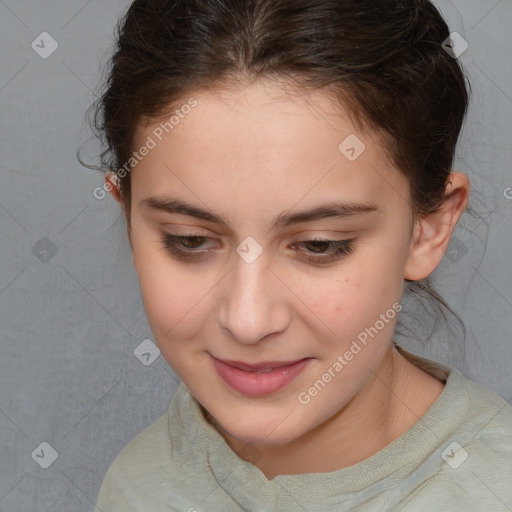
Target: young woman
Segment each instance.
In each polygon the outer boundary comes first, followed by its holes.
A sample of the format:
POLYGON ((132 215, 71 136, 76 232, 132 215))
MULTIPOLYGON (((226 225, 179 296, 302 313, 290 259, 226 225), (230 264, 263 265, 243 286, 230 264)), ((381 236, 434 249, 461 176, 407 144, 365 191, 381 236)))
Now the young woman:
POLYGON ((450 33, 438 10, 428 0, 135 0, 122 20, 105 90, 98 106, 97 126, 106 144, 101 163, 107 172, 105 186, 124 211, 146 313, 158 347, 182 382, 167 412, 122 449, 106 475, 96 504, 101 512, 160 511, 337 511, 512 510, 512 408, 503 399, 453 368, 414 355, 398 347, 393 338, 406 285, 428 288, 428 277, 443 259, 456 223, 468 205, 470 187, 467 176, 452 169, 456 144, 466 111, 469 91, 458 60, 447 49, 450 33))

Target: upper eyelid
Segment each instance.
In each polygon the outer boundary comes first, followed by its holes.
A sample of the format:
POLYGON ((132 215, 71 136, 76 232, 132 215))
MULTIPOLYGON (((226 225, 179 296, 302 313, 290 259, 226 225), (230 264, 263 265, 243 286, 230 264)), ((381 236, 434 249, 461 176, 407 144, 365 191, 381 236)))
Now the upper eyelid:
MULTIPOLYGON (((326 252, 317 253, 313 251, 309 253, 300 251, 303 256, 299 258, 303 263, 314 265, 327 265, 333 263, 337 263, 354 252, 358 246, 357 238, 353 238, 337 241, 329 240, 325 240, 333 245, 332 249, 326 252)), ((207 259, 211 253, 216 250, 197 248, 199 249, 176 248, 177 238, 195 238, 191 235, 179 236, 174 236, 175 240, 168 246, 167 236, 173 237, 173 235, 163 232, 162 241, 166 249, 172 253, 174 258, 183 262, 194 262, 198 263, 207 259)), ((312 241, 312 240, 296 241, 291 247, 312 241)))
MULTIPOLYGON (((311 242, 320 242, 343 243, 341 242, 349 243, 353 242, 355 238, 354 237, 350 237, 339 239, 335 238, 318 236, 319 237, 312 237, 301 239, 297 239, 293 240, 292 244, 297 244, 311 242)), ((168 235, 171 237, 178 239, 190 239, 199 238, 204 239, 204 242, 215 241, 215 237, 199 234, 182 234, 180 235, 171 233, 164 231, 163 235, 168 235)))
MULTIPOLYGON (((304 230, 299 233, 291 236, 290 238, 299 237, 304 239, 294 241, 300 242, 307 241, 326 241, 347 241, 351 238, 355 237, 356 233, 356 230, 348 231, 336 231, 337 234, 333 234, 329 235, 325 234, 320 234, 314 230, 304 230), (307 232, 312 232, 315 234, 308 235, 307 232)), ((199 237, 210 239, 215 239, 222 236, 215 233, 214 235, 204 233, 200 231, 203 228, 197 228, 193 226, 187 226, 188 231, 181 233, 172 233, 163 228, 163 232, 172 236, 184 238, 199 237)), ((245 236, 240 239, 240 244, 248 236, 245 236)), ((317 230, 320 231, 332 231, 332 230, 317 230)))
MULTIPOLYGON (((351 237, 340 239, 334 239, 327 237, 310 238, 293 240, 291 247, 312 242, 323 242, 333 244, 334 248, 346 246, 348 248, 353 247, 357 242, 357 237, 351 237)), ((202 243, 207 243, 215 239, 211 237, 198 234, 187 234, 177 235, 164 231, 161 233, 165 236, 169 236, 179 242, 180 239, 191 239, 198 238, 205 239, 200 242, 202 243)), ((202 253, 215 251, 215 248, 196 248, 198 249, 181 247, 178 250, 185 253, 202 253)))

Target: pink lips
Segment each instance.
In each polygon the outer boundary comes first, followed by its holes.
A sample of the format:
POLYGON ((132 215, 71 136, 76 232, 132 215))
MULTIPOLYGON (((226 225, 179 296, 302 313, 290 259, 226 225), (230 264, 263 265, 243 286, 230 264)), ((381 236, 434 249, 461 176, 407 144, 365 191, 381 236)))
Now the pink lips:
POLYGON ((293 361, 269 361, 254 365, 250 365, 237 361, 221 360, 211 356, 215 367, 220 377, 233 389, 243 394, 251 396, 260 396, 269 394, 277 391, 281 389, 299 375, 309 362, 310 358, 293 361))

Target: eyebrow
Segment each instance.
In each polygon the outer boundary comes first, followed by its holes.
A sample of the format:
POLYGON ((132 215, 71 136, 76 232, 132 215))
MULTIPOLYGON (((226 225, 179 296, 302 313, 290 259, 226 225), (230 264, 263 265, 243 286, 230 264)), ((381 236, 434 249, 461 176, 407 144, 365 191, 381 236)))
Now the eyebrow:
MULTIPOLYGON (((312 207, 308 209, 295 212, 284 212, 279 215, 274 222, 272 229, 286 227, 295 224, 309 222, 326 218, 342 218, 362 214, 380 211, 376 205, 370 203, 349 201, 350 202, 331 202, 312 207)), ((203 209, 185 201, 171 198, 149 197, 140 201, 140 205, 144 208, 161 211, 172 214, 180 214, 228 227, 228 222, 223 216, 203 209)))

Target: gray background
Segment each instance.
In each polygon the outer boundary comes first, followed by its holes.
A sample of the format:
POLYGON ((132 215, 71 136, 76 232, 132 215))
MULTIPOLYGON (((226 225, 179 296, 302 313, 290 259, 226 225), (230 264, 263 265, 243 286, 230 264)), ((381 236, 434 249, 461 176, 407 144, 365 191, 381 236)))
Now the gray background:
MULTIPOLYGON (((161 356, 145 366, 133 353, 142 341, 152 337, 144 312, 121 211, 110 197, 98 201, 91 192, 104 182, 99 172, 85 169, 76 161, 75 150, 90 138, 83 115, 95 97, 100 68, 108 56, 115 22, 130 2, 124 0, 6 0, 0 2, 1 53, 0 78, 0 345, 0 511, 92 511, 101 482, 110 463, 127 442, 166 411, 179 380, 161 356), (45 60, 30 45, 45 30, 60 46, 45 60), (41 443, 48 442, 59 456, 46 470, 39 466, 52 455, 41 443)), ((469 116, 459 143, 456 169, 469 175, 472 185, 471 205, 482 215, 479 219, 464 214, 441 266, 436 271, 434 285, 462 317, 468 330, 464 344, 459 341, 461 333, 440 329, 426 341, 431 325, 411 326, 417 340, 399 340, 408 349, 454 366, 510 401, 512 397, 511 311, 512 275, 510 268, 512 188, 512 91, 511 40, 512 0, 447 0, 438 2, 450 26, 467 40, 470 47, 459 57, 473 84, 473 97, 469 116)), ((84 146, 92 164, 98 148, 93 141, 84 146)))

